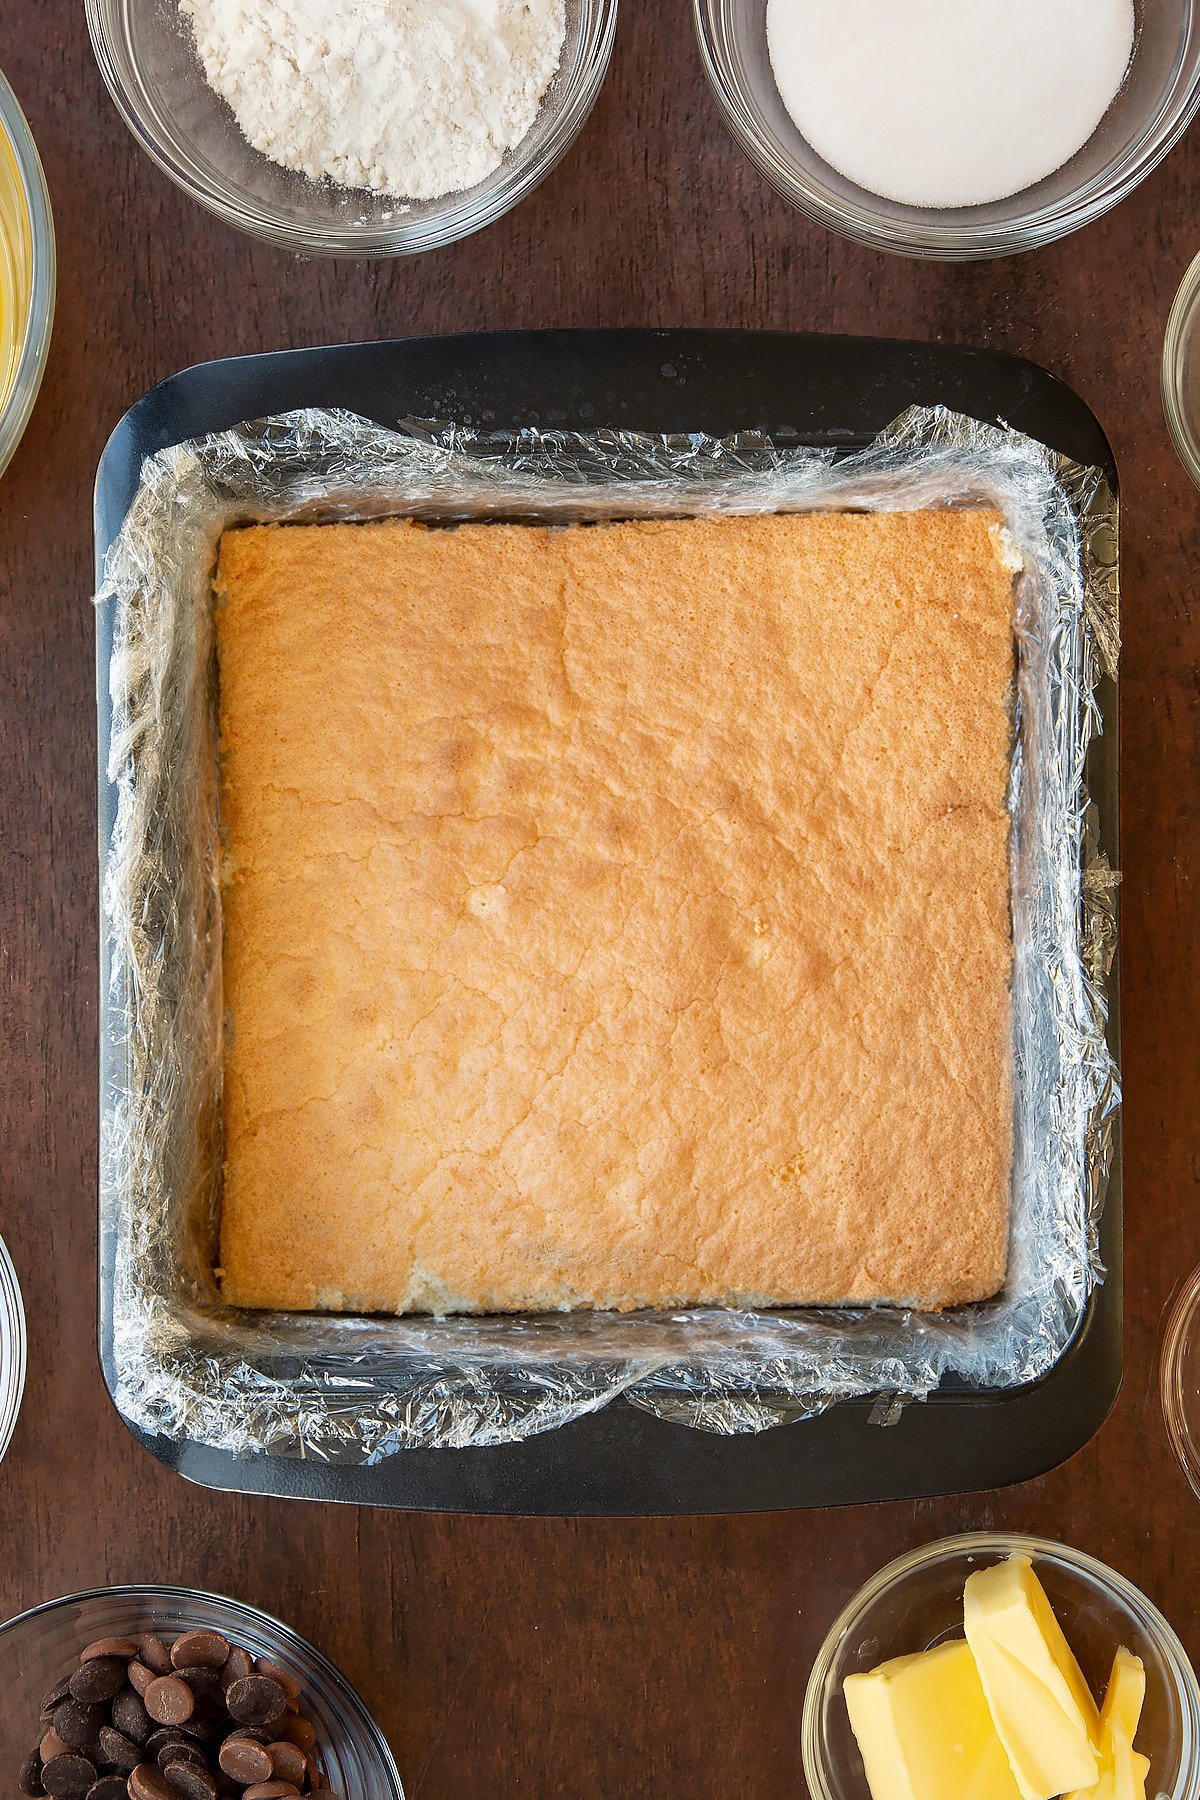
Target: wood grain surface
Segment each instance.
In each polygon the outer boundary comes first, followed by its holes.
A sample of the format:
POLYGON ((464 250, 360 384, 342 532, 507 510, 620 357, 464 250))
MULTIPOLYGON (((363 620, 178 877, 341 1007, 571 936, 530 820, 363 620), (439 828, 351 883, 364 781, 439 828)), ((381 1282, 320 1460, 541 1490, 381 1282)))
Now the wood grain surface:
POLYGON ((23 1412, 0 1478, 0 1614, 94 1583, 166 1579, 220 1589, 276 1610, 325 1648, 361 1688, 390 1736, 410 1797, 457 1800, 464 1796, 765 1797, 799 1794, 798 1711, 811 1657, 836 1608, 877 1565, 910 1545, 962 1527, 1009 1526, 1064 1538, 1113 1563, 1149 1592, 1200 1656, 1200 1508, 1172 1459, 1159 1413, 1157 1365, 1165 1308, 1200 1253, 1200 946, 1193 889, 1200 871, 1200 621, 1196 495, 1174 457, 1160 410, 1157 364, 1169 302, 1200 239, 1200 138, 1194 134, 1121 209, 1069 241, 1021 259, 958 267, 887 259, 824 235, 775 199, 731 142, 703 77, 687 0, 625 0, 611 76, 585 133, 556 173, 515 213, 475 239, 423 258, 372 265, 300 261, 229 232, 177 192, 136 149, 102 88, 75 0, 0 0, 0 60, 27 111, 43 154, 57 216, 61 283, 54 345, 40 406, 0 490, 0 1227, 14 1254, 28 1307, 30 1374, 23 1412), (1098 1437, 1068 1465, 1034 1484, 954 1500, 774 1516, 604 1522, 406 1516, 234 1498, 189 1488, 136 1448, 107 1402, 95 1356, 96 928, 91 482, 106 435, 138 394, 177 367, 230 352, 413 333, 555 325, 709 325, 868 332, 999 347, 1035 358, 1073 385, 1097 412, 1116 446, 1124 493, 1124 1007, 1126 1092, 1127 1372, 1120 1403, 1098 1437))

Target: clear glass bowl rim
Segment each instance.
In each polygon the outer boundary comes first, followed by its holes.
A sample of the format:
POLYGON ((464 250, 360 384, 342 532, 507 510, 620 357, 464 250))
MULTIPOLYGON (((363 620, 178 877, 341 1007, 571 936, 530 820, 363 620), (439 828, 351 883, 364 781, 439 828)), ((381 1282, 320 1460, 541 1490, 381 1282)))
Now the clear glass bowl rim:
MULTIPOLYGON (((1190 422, 1183 396, 1184 360, 1189 334, 1198 325, 1197 311, 1200 300, 1200 255, 1197 255, 1185 271, 1171 308, 1165 330, 1161 366, 1161 390, 1163 409, 1175 447, 1186 470, 1196 484, 1200 487, 1200 421, 1190 422)), ((1193 1275, 1184 1294, 1195 1286, 1196 1279, 1193 1275)))
POLYGON ((1023 1534, 983 1531, 954 1535, 919 1546, 888 1563, 863 1585, 837 1615, 816 1656, 806 1689, 801 1722, 803 1770, 812 1800, 841 1800, 838 1791, 829 1783, 820 1755, 820 1696, 836 1651, 858 1616, 886 1590, 898 1587, 919 1570, 964 1556, 1027 1554, 1033 1561, 1054 1562, 1080 1573, 1138 1617, 1170 1667, 1175 1680, 1185 1723, 1185 1749, 1190 1752, 1168 1800, 1196 1800, 1200 1793, 1200 1684, 1179 1638, 1159 1609, 1128 1579, 1094 1557, 1059 1542, 1023 1534))
MULTIPOLYGON (((165 174, 190 197, 235 228, 301 253, 350 257, 411 255, 457 242, 491 224, 518 205, 558 164, 583 128, 600 93, 612 54, 619 0, 581 0, 585 19, 579 52, 555 125, 537 155, 528 160, 511 159, 484 187, 463 198, 450 197, 440 211, 423 219, 400 220, 387 227, 372 223, 345 226, 311 225, 285 219, 204 177, 159 136, 151 114, 124 78, 111 23, 116 11, 123 13, 129 0, 86 0, 86 16, 96 61, 116 107, 135 140, 165 174)), ((137 64, 127 41, 123 47, 132 66, 137 64)))
MULTIPOLYGON (((1164 1419, 1172 1447, 1196 1496, 1200 1499, 1200 1455, 1195 1428, 1188 1420, 1181 1390, 1180 1362, 1186 1328, 1193 1322, 1200 1307, 1200 1266, 1186 1279, 1172 1306, 1164 1336, 1160 1367, 1160 1392, 1164 1419)), ((1200 295, 1200 259, 1199 255, 1193 262, 1184 280, 1190 286, 1189 298, 1193 306, 1200 295)), ((1194 480, 1200 485, 1200 468, 1192 460, 1196 453, 1194 437, 1186 449, 1176 438, 1180 454, 1194 480)))
POLYGON ((337 1666, 311 1642, 281 1620, 250 1603, 206 1590, 168 1584, 116 1584, 109 1586, 82 1590, 43 1602, 0 1623, 0 1640, 66 1608, 93 1603, 145 1601, 150 1608, 156 1604, 177 1605, 184 1611, 190 1603, 200 1603, 228 1611, 233 1618, 247 1619, 285 1644, 296 1643, 330 1687, 354 1700, 374 1750, 394 1787, 391 1796, 378 1795, 377 1800, 404 1800, 402 1784, 390 1747, 358 1691, 337 1666))
POLYGON ((56 289, 56 248, 50 197, 42 164, 27 120, 6 77, 0 71, 0 127, 13 148, 30 219, 32 248, 32 290, 26 328, 11 391, 0 409, 0 475, 4 471, 18 445, 36 402, 48 356, 53 323, 56 289))
MULTIPOLYGON (((796 170, 756 120, 753 105, 718 47, 718 24, 727 0, 693 0, 694 18, 705 70, 736 142, 777 192, 805 215, 835 233, 878 250, 921 258, 959 260, 998 257, 1045 246, 1093 222, 1126 198, 1176 146, 1200 107, 1200 60, 1182 94, 1174 92, 1144 124, 1136 140, 1122 155, 1119 175, 1107 168, 1064 200, 1032 208, 1018 218, 995 224, 936 226, 908 221, 877 210, 889 202, 874 203, 865 190, 863 203, 851 204, 796 170)), ((1196 22, 1200 0, 1185 0, 1191 22, 1196 22)))
POLYGON ((26 1374, 27 1342, 24 1307, 19 1281, 6 1244, 0 1237, 0 1330, 8 1336, 11 1361, 8 1380, 0 1389, 0 1460, 5 1455, 11 1441, 21 1406, 26 1374))

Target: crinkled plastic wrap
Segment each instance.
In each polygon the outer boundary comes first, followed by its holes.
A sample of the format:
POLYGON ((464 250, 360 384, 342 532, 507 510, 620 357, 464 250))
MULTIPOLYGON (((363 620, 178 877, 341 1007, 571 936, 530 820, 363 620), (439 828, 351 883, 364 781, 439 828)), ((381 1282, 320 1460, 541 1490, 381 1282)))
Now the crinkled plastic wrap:
POLYGON ((1047 1373, 1071 1340, 1101 1270, 1097 1238, 1119 1090, 1105 1035, 1116 878, 1097 849, 1084 775, 1099 673, 1116 673, 1116 504, 1101 473, 1069 464, 1026 437, 940 411, 912 411, 859 454, 776 448, 762 439, 529 433, 499 441, 425 425, 394 433, 350 414, 304 411, 166 450, 145 464, 140 488, 108 560, 98 604, 115 609, 108 772, 118 803, 102 892, 111 978, 105 1000, 106 1091, 102 1119, 102 1227, 114 1270, 111 1320, 120 1410, 142 1429, 222 1448, 369 1463, 408 1448, 502 1444, 551 1429, 621 1398, 660 1417, 725 1434, 764 1429, 820 1410, 845 1397, 877 1396, 877 1421, 947 1380, 1005 1389, 1047 1373), (1013 831, 1015 1158, 1010 1263, 999 1299, 937 1316, 882 1309, 382 1319, 240 1312, 223 1305, 213 1275, 221 1173, 221 957, 211 572, 221 530, 238 521, 385 516, 553 520, 842 508, 890 509, 998 506, 1025 564, 1017 583, 1018 705, 1011 788, 1013 831))

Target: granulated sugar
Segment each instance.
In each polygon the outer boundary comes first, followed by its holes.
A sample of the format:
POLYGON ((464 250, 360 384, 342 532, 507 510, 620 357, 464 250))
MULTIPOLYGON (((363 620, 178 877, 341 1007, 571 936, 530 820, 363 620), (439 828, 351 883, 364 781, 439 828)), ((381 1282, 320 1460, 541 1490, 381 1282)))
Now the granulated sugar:
POLYGON ((873 192, 906 204, 940 208, 986 203, 1014 194, 1036 183, 1071 159, 1093 134, 1122 84, 1135 40, 1133 0, 768 0, 766 33, 780 95, 797 126, 818 154, 846 177, 873 192))
POLYGON ((529 131, 561 59, 565 36, 565 0, 180 0, 181 12, 190 19, 208 83, 229 104, 248 142, 274 161, 310 177, 411 199, 427 199, 470 188, 491 174, 529 131))

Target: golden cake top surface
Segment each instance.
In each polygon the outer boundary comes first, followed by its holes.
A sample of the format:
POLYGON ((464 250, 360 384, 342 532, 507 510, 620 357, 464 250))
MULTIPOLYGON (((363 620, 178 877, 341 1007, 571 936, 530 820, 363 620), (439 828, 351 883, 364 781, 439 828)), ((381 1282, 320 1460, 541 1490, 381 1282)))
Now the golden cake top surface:
POLYGON ((1003 1284, 1011 1165, 1008 810, 1013 660, 1012 579, 994 514, 936 511, 654 521, 586 527, 388 524, 248 527, 225 533, 218 571, 226 1037, 222 1278, 227 1298, 251 1306, 397 1311, 894 1301, 934 1306, 985 1297, 1003 1284))

